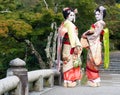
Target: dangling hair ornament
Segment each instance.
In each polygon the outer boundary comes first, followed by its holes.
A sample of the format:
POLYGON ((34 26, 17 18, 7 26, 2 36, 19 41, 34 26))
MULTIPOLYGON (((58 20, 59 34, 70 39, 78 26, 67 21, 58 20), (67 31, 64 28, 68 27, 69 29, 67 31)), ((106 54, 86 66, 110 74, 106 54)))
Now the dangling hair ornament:
POLYGON ((77 14, 78 12, 77 7, 75 10, 74 8, 74 13, 77 14))
POLYGON ((106 8, 102 6, 100 6, 99 9, 100 9, 100 13, 104 14, 103 13, 103 11, 107 9, 106 8))

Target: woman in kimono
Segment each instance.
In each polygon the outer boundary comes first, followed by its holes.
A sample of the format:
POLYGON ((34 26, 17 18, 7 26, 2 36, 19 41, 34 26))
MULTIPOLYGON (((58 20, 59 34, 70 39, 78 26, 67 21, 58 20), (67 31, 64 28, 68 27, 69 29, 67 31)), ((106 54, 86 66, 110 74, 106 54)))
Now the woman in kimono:
POLYGON ((100 82, 99 69, 100 64, 102 64, 102 55, 101 51, 102 53, 101 49, 102 51, 101 42, 101 34, 102 36, 104 32, 103 30, 105 26, 105 21, 104 23, 103 19, 106 15, 106 9, 102 6, 98 7, 95 11, 95 17, 97 21, 92 25, 91 26, 90 30, 89 30, 84 33, 83 32, 82 38, 87 38, 87 40, 89 44, 89 45, 90 46, 86 47, 88 51, 87 58, 86 70, 86 74, 88 79, 88 82, 87 82, 89 86, 95 87, 100 86, 100 82))
MULTIPOLYGON (((58 36, 60 39, 62 43, 62 53, 63 69, 63 79, 64 81, 63 86, 66 87, 73 87, 77 85, 76 81, 78 80, 79 82, 81 79, 81 70, 80 66, 74 67, 73 64, 78 57, 79 59, 82 50, 81 48, 81 44, 78 37, 78 29, 74 24, 73 22, 75 22, 75 10, 73 10, 70 8, 64 8, 63 11, 63 15, 65 19, 65 21, 63 22, 58 30, 58 36)), ((58 43, 59 45, 59 40, 58 43)), ((59 48, 59 46, 57 47, 59 48)), ((57 49, 59 50, 61 49, 57 49)))

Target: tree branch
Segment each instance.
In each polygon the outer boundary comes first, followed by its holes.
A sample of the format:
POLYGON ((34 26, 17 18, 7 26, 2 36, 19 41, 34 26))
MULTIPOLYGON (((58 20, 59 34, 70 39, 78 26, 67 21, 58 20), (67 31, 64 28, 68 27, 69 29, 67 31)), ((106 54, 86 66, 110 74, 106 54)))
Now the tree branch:
POLYGON ((32 43, 33 42, 28 41, 30 40, 25 40, 26 43, 29 47, 30 45, 30 47, 32 51, 32 53, 34 53, 37 58, 41 68, 43 69, 47 67, 46 66, 43 60, 42 59, 41 55, 37 52, 32 43))
POLYGON ((46 1, 44 0, 43 0, 46 6, 46 9, 48 9, 48 5, 46 1))

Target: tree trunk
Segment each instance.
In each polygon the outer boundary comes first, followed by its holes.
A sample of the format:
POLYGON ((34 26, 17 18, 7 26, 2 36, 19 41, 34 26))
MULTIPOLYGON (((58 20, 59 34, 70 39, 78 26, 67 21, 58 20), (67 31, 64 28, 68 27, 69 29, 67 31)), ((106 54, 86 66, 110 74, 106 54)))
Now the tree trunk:
POLYGON ((34 53, 37 58, 41 68, 43 69, 46 68, 45 62, 43 61, 41 56, 35 49, 32 43, 33 42, 28 41, 30 40, 25 40, 26 44, 31 48, 32 52, 33 53, 34 53))
POLYGON ((56 22, 53 22, 54 28, 53 26, 54 32, 53 41, 51 42, 53 42, 52 46, 53 44, 52 50, 52 67, 54 65, 53 62, 54 63, 56 56, 56 50, 57 52, 56 46, 57 34, 58 36, 57 30, 57 26, 56 22))
POLYGON ((51 46, 51 41, 53 34, 53 33, 52 31, 48 37, 47 45, 46 46, 45 50, 48 61, 46 62, 48 63, 50 68, 52 67, 52 60, 51 51, 50 44, 51 46))
POLYGON ((48 37, 48 39, 45 51, 46 51, 46 55, 48 60, 47 64, 48 63, 50 68, 52 68, 54 66, 53 62, 54 64, 56 53, 56 46, 57 32, 57 26, 56 22, 53 22, 51 25, 51 27, 54 31, 54 36, 52 31, 48 37), (52 43, 52 48, 51 46, 52 43), (52 39, 53 37, 53 41, 52 39))

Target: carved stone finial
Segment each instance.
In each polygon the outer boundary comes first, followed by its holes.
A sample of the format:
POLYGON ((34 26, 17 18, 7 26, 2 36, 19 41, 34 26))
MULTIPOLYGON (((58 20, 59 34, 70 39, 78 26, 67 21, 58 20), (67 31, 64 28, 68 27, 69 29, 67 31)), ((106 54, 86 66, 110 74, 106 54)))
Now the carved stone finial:
POLYGON ((21 60, 23 59, 17 58, 10 61, 10 66, 25 66, 26 65, 25 61, 21 60))

